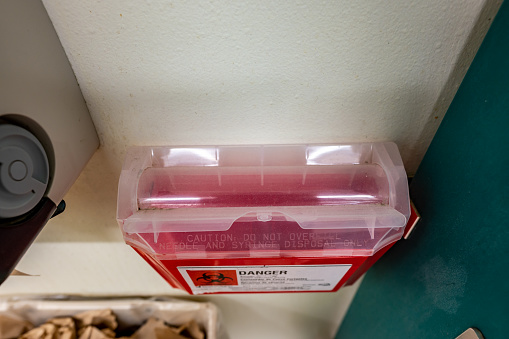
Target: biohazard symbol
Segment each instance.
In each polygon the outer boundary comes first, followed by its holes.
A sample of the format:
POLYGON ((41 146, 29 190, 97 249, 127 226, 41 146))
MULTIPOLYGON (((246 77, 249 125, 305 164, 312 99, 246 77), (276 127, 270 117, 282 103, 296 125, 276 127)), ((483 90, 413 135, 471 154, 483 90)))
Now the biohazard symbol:
POLYGON ((229 279, 231 281, 233 281, 234 280, 230 277, 223 276, 225 275, 221 273, 203 273, 202 276, 197 278, 196 281, 204 279, 203 280, 208 283, 221 283, 225 282, 226 279, 229 279))
POLYGON ((238 285, 237 275, 236 270, 187 270, 187 273, 193 282, 195 286, 207 286, 215 285, 213 286, 226 285, 234 286, 238 285))

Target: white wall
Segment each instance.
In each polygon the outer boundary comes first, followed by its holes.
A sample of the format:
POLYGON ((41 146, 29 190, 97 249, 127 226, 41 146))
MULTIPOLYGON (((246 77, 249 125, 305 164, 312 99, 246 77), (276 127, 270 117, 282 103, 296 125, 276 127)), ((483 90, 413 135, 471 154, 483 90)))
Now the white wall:
POLYGON ((187 1, 183 0, 119 1, 43 0, 73 67, 108 157, 113 161, 113 166, 117 171, 126 146, 133 144, 211 144, 316 143, 392 140, 398 143, 410 174, 414 172, 445 112, 446 105, 435 107, 460 53, 484 4, 484 0, 378 1, 187 1))

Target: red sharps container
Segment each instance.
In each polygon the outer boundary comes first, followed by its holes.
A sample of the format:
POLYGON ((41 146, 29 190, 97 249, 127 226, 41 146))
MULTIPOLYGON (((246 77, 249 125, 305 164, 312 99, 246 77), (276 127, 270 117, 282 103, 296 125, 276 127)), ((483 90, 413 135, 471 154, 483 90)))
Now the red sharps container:
POLYGON ((133 147, 128 150, 119 183, 117 219, 126 241, 165 279, 173 286, 193 294, 259 292, 300 292, 337 291, 339 287, 356 279, 393 244, 401 238, 410 215, 407 177, 396 145, 392 143, 361 143, 357 144, 324 145, 205 146, 201 147, 133 147))

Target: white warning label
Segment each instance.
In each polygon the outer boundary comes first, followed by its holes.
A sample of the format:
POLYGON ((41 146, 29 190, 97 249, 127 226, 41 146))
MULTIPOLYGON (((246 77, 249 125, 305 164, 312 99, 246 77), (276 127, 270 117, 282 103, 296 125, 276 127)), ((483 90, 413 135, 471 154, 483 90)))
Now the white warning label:
POLYGON ((351 265, 304 265, 300 266, 296 265, 284 266, 266 265, 264 266, 230 266, 178 267, 178 269, 190 287, 194 294, 221 292, 260 292, 279 291, 283 292, 290 291, 332 291, 339 282, 351 267, 351 265))

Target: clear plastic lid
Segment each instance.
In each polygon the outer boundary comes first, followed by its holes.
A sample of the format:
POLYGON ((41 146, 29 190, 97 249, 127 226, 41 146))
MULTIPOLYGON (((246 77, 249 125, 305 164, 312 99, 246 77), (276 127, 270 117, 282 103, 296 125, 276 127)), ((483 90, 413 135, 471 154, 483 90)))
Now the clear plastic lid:
POLYGON ((300 250, 314 256, 347 255, 370 255, 380 248, 400 238, 410 213, 406 175, 396 146, 392 143, 366 143, 349 145, 234 146, 180 147, 134 147, 129 149, 120 179, 117 218, 127 242, 143 250, 169 257, 208 257, 223 256, 246 257, 256 255, 280 256, 293 255, 300 250))

